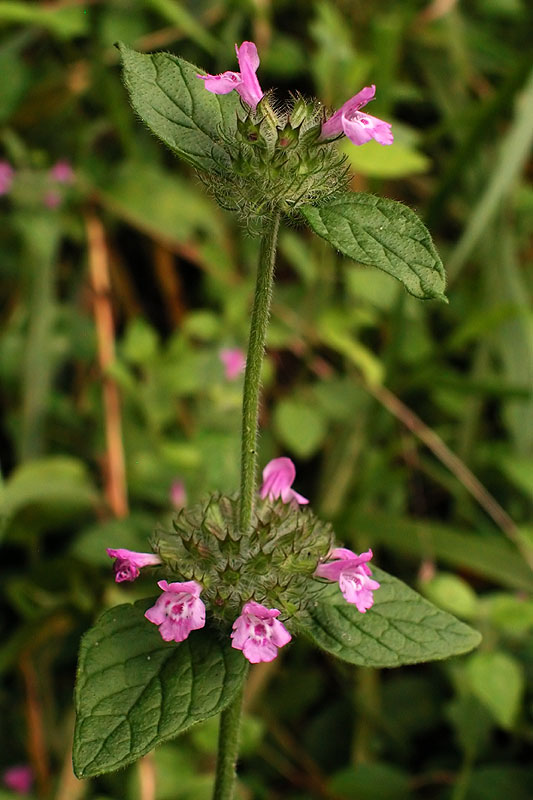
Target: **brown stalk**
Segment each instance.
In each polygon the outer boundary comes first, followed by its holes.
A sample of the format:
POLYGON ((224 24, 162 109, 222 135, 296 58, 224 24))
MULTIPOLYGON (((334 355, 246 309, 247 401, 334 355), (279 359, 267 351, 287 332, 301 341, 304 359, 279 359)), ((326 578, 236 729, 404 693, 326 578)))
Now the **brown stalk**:
POLYGON ((174 254, 166 247, 158 241, 154 241, 153 249, 155 272, 161 287, 163 300, 166 307, 169 320, 175 328, 182 322, 185 311, 182 288, 179 276, 175 269, 174 254))
POLYGON ((464 462, 448 447, 437 433, 423 422, 420 418, 386 387, 364 383, 365 389, 424 443, 461 483, 518 549, 528 564, 533 570, 533 555, 523 546, 517 526, 505 510, 479 480, 464 462))
POLYGON ((25 686, 27 727, 28 733, 28 751, 35 773, 38 796, 43 797, 48 795, 50 784, 50 768, 43 722, 43 710, 38 685, 37 674, 30 653, 26 651, 20 659, 20 668, 25 686))
POLYGON ((101 220, 90 210, 85 213, 90 278, 94 299, 93 305, 97 338, 99 363, 103 384, 103 396, 106 438, 105 493, 111 512, 117 517, 125 517, 128 513, 128 507, 125 472, 125 463, 122 436, 121 413, 119 391, 115 382, 107 373, 115 358, 115 335, 110 290, 109 263, 109 253, 101 220))
POLYGON ((69 744, 66 750, 55 795, 54 800, 81 800, 85 795, 89 787, 89 781, 76 779, 72 769, 72 747, 74 723, 74 714, 72 714, 69 720, 70 735, 69 740, 69 744))
POLYGON ((156 796, 156 775, 155 762, 153 756, 149 754, 139 760, 138 765, 138 772, 140 788, 140 800, 155 800, 156 796))

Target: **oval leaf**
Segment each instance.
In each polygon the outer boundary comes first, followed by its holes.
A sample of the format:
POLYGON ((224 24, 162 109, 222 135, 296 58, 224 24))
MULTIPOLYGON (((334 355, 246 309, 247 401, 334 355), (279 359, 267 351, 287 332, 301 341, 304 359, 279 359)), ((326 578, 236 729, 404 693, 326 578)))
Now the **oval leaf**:
POLYGON ((466 668, 466 674, 472 692, 484 705, 491 713, 497 723, 506 729, 511 729, 515 723, 521 708, 526 682, 523 668, 520 662, 504 652, 496 651, 492 652, 480 652, 473 655, 468 661, 466 668))
POLYGON ((206 91, 203 81, 197 77, 199 70, 193 64, 168 53, 141 54, 119 43, 123 67, 123 77, 133 107, 152 132, 177 154, 194 167, 206 171, 219 172, 229 167, 229 159, 220 134, 232 137, 236 129, 237 113, 240 103, 237 93, 221 96, 206 91))
POLYGON ((231 648, 230 639, 220 640, 208 630, 194 631, 187 640, 179 644, 163 642, 156 626, 145 620, 144 612, 153 600, 143 600, 133 604, 122 605, 105 612, 95 625, 82 639, 75 696, 77 714, 73 753, 74 772, 79 779, 115 770, 132 762, 158 745, 184 731, 192 725, 220 712, 231 702, 245 679, 247 663, 241 654, 231 648))
POLYGON ((444 299, 445 279, 444 268, 426 227, 413 211, 399 202, 363 193, 341 194, 319 206, 304 206, 301 210, 313 230, 343 254, 362 264, 379 268, 401 281, 410 293, 420 299, 444 299))
POLYGON ((373 569, 373 575, 382 585, 375 593, 375 602, 373 608, 363 614, 345 601, 337 585, 328 585, 317 594, 317 602, 301 623, 302 630, 317 646, 343 660, 353 664, 371 667, 392 667, 446 658, 467 652, 477 646, 481 640, 480 634, 451 615, 439 609, 399 580, 378 569, 373 569))

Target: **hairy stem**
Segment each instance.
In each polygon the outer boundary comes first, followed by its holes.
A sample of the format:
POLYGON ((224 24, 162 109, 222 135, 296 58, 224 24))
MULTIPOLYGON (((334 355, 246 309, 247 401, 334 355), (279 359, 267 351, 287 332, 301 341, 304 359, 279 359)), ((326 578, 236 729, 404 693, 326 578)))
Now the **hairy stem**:
MULTIPOLYGON (((279 226, 279 215, 276 215, 265 230, 262 238, 250 328, 243 395, 241 455, 241 478, 239 516, 240 529, 244 534, 249 531, 252 518, 256 488, 256 451, 261 373, 271 301, 276 249, 279 226)), ((213 800, 233 800, 239 744, 239 734, 243 700, 244 685, 237 697, 221 714, 219 734, 216 773, 213 800)))
POLYGON ((239 737, 244 689, 244 685, 230 706, 221 713, 218 744, 215 784, 213 800, 232 800, 234 793, 234 787, 236 775, 236 765, 239 747, 239 737))
POLYGON ((252 312, 244 385, 243 400, 241 452, 241 479, 239 517, 240 528, 243 533, 248 532, 252 517, 256 487, 256 465, 257 459, 256 448, 261 374, 261 370, 270 310, 276 249, 279 226, 279 215, 276 215, 264 232, 261 245, 254 301, 252 312))

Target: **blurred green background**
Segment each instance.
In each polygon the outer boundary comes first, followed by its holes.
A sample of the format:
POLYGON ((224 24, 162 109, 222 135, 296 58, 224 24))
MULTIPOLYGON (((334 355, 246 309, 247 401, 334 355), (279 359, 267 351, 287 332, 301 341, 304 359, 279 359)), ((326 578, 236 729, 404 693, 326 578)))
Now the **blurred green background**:
MULTIPOLYGON (((106 546, 144 550, 155 521, 170 515, 183 487, 190 503, 212 490, 232 491, 238 486, 241 377, 229 381, 220 358, 221 348, 244 347, 258 245, 234 218, 218 209, 198 178, 160 145, 134 116, 121 83, 114 41, 120 39, 142 51, 169 50, 213 72, 236 68, 233 43, 253 39, 261 53, 260 83, 283 103, 296 90, 334 108, 370 82, 378 86, 370 112, 392 122, 396 142, 389 148, 340 142, 352 166, 352 186, 403 201, 416 209, 430 228, 448 271, 450 305, 414 301, 392 278, 342 259, 301 225, 283 229, 264 379, 260 460, 288 454, 297 464, 297 490, 311 498, 315 511, 334 522, 339 541, 358 550, 372 545, 379 563, 484 633, 479 651, 449 662, 377 672, 340 665, 298 640, 272 664, 254 667, 248 692, 239 788, 240 800, 426 800, 531 800, 533 725, 533 435, 532 192, 527 162, 533 137, 533 78, 531 72, 531 8, 525 0, 376 0, 106 0, 0 1, 0 451, 0 773, 16 764, 31 764, 35 777, 32 797, 60 800, 206 800, 210 797, 217 724, 212 719, 123 772, 78 783, 71 772, 72 694, 79 637, 105 607, 154 593, 149 575, 132 585, 114 585, 106 546)), ((0 800, 16 797, 5 785, 0 800)))

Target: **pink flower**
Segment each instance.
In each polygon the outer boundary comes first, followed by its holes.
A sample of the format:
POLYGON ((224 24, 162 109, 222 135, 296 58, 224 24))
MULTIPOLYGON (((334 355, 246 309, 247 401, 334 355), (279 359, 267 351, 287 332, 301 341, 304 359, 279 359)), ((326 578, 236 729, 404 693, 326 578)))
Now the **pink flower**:
POLYGON ((205 627, 205 605, 199 597, 202 590, 201 585, 195 581, 167 583, 166 579, 158 582, 158 586, 163 590, 163 594, 158 598, 154 606, 145 611, 145 617, 153 623, 159 626, 159 631, 164 641, 171 641, 180 642, 186 639, 191 631, 205 627))
POLYGON ((60 160, 54 164, 50 170, 50 175, 56 182, 68 184, 73 182, 74 174, 72 167, 68 161, 64 160, 60 160))
POLYGON ((14 175, 14 171, 10 164, 5 161, 0 161, 0 196, 8 193, 11 187, 13 180, 14 175))
POLYGON ((172 483, 170 490, 170 498, 172 505, 178 510, 186 506, 187 498, 185 486, 184 482, 180 479, 175 479, 172 483))
POLYGON ((282 457, 271 460, 263 470, 263 483, 260 492, 260 497, 264 499, 267 497, 272 501, 281 498, 284 503, 295 501, 299 504, 306 504, 310 501, 299 494, 291 488, 292 484, 295 480, 296 472, 293 462, 288 457, 282 457))
POLYGON ((355 145, 361 145, 375 139, 380 145, 390 145, 393 141, 393 136, 390 124, 373 116, 363 113, 359 110, 375 97, 375 85, 371 86, 363 88, 360 92, 350 99, 322 125, 321 138, 325 139, 334 137, 343 132, 355 145))
POLYGON ((276 658, 278 649, 288 643, 292 637, 282 623, 277 618, 281 612, 276 609, 269 609, 259 603, 252 601, 245 604, 241 614, 233 624, 233 631, 231 635, 233 648, 241 650, 246 658, 252 663, 269 662, 276 658))
POLYGON ((240 73, 229 71, 216 75, 196 75, 204 81, 206 90, 216 94, 225 94, 235 89, 246 103, 255 110, 257 105, 263 96, 256 74, 260 62, 255 43, 246 41, 239 47, 235 45, 240 71, 240 73))
POLYGON ((24 795, 29 793, 32 787, 33 781, 33 769, 28 765, 18 765, 7 769, 3 774, 2 779, 4 785, 9 789, 18 794, 24 795))
POLYGON ((161 564, 161 560, 157 555, 137 552, 126 549, 109 549, 105 552, 112 558, 116 559, 114 566, 115 578, 115 582, 132 581, 139 577, 140 569, 146 566, 161 564))
POLYGON ((245 367, 246 359, 243 351, 239 348, 223 348, 219 354, 221 360, 225 368, 225 376, 227 380, 231 381, 236 379, 245 367))
POLYGON ((61 205, 62 199, 62 195, 56 190, 52 189, 45 194, 44 201, 44 205, 50 209, 54 209, 61 205))
POLYGON ((328 559, 339 559, 318 565, 314 576, 325 578, 332 581, 338 581, 342 593, 347 602, 354 604, 361 613, 365 613, 374 603, 373 591, 377 590, 381 585, 369 577, 372 573, 366 562, 370 561, 373 555, 370 549, 366 552, 359 555, 346 548, 336 548, 329 554, 328 559))

